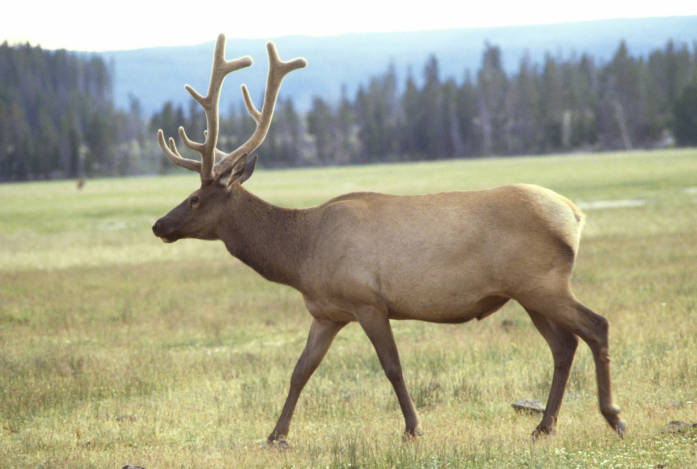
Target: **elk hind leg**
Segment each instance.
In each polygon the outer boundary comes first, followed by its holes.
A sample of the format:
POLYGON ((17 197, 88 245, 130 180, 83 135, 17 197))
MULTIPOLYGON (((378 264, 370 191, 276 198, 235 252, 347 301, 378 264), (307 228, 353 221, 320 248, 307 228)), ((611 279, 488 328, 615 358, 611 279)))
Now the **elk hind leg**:
POLYGON ((594 312, 579 302, 575 301, 573 306, 580 320, 579 332, 575 332, 590 346, 594 358, 598 391, 599 404, 601 412, 610 426, 621 436, 625 434, 626 424, 619 416, 620 409, 613 404, 611 386, 609 344, 608 334, 609 324, 606 318, 594 312))
POLYGON ((560 408, 578 342, 577 337, 535 311, 527 310, 533 323, 549 345, 553 356, 554 364, 554 372, 552 382, 543 418, 532 434, 533 441, 542 435, 554 433, 560 408))
POLYGON ((626 425, 619 415, 620 411, 613 403, 611 389, 609 346, 608 334, 609 324, 606 318, 594 312, 579 302, 570 294, 563 296, 550 296, 541 302, 525 298, 521 303, 526 309, 536 311, 550 321, 555 323, 584 340, 590 348, 594 358, 600 410, 608 423, 621 437, 625 433, 626 425))

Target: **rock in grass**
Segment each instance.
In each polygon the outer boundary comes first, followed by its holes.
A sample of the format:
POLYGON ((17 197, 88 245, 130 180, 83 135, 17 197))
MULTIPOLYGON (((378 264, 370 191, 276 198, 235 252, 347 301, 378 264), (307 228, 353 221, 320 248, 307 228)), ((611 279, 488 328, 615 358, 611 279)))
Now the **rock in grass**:
POLYGON ((672 421, 668 423, 668 424, 662 432, 663 433, 683 433, 693 429, 697 430, 697 422, 672 421))
POLYGON ((145 469, 143 466, 133 465, 128 464, 128 465, 123 466, 122 469, 145 469))
POLYGON ((517 412, 534 414, 537 413, 544 413, 545 407, 539 400, 520 399, 513 403, 512 406, 517 412))

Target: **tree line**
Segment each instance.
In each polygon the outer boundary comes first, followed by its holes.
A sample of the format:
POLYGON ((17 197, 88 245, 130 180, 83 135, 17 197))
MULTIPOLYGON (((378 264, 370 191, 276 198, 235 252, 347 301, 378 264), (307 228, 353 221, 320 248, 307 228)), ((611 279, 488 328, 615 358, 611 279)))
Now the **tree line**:
POLYGON ((697 45, 676 45, 671 41, 646 57, 632 57, 625 42, 620 43, 611 60, 602 64, 586 54, 564 58, 547 54, 542 64, 536 64, 524 57, 516 73, 507 75, 502 66, 502 51, 495 45, 485 44, 480 69, 474 74, 465 70, 460 81, 440 77, 438 58, 432 55, 424 65, 420 80, 408 72, 404 85, 400 86, 393 66, 358 89, 352 100, 345 97, 336 107, 316 97, 307 116, 307 131, 314 143, 314 163, 338 164, 379 160, 405 160, 531 154, 585 150, 589 151, 642 148, 673 145, 697 145, 697 45))
MULTIPOLYGON (((603 64, 586 54, 564 57, 548 53, 539 65, 524 57, 515 73, 504 72, 500 47, 485 43, 480 68, 474 73, 466 69, 459 80, 441 77, 437 56, 429 57, 418 76, 411 69, 401 81, 394 65, 363 83, 351 97, 344 88, 338 104, 315 97, 308 112, 299 112, 291 98, 279 98, 268 138, 260 149, 262 166, 282 167, 526 154, 642 148, 675 145, 697 145, 697 45, 676 44, 672 41, 645 57, 633 57, 623 40, 610 60, 603 64)), ((131 97, 129 110, 115 109, 112 97, 112 73, 101 57, 80 55, 61 50, 49 51, 27 45, 12 46, 0 44, 0 180, 16 180, 164 172, 174 169, 163 157, 153 135, 157 128, 178 139, 176 128, 182 124, 193 138, 202 138, 206 117, 194 101, 186 108, 168 102, 152 116, 143 116, 137 99, 131 97)), ((241 102, 221 111, 220 148, 229 151, 248 137, 255 126, 241 102)))
POLYGON ((9 46, 5 41, 0 47, 0 179, 7 180, 42 179, 60 177, 80 177, 86 174, 120 174, 123 168, 116 168, 124 143, 132 139, 140 120, 136 123, 127 113, 114 109, 112 97, 112 74, 105 62, 97 56, 83 56, 63 50, 49 51, 28 45, 9 46))

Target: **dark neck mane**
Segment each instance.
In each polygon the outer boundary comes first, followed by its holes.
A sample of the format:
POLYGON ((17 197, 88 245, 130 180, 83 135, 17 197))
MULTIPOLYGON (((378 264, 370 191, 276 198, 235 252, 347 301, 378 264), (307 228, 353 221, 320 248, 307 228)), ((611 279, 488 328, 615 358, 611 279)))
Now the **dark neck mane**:
POLYGON ((230 253, 269 280, 299 288, 301 283, 300 268, 307 255, 309 235, 305 220, 305 211, 281 208, 268 203, 239 187, 239 191, 231 197, 229 209, 218 233, 220 238, 225 244, 230 253))

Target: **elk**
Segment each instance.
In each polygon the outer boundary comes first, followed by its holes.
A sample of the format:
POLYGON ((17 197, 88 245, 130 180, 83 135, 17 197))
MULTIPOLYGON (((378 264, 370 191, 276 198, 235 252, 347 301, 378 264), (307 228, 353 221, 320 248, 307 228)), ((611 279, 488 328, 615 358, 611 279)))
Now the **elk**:
POLYGON ((544 414, 532 437, 553 433, 579 337, 589 345, 594 358, 600 411, 611 427, 622 437, 626 426, 612 400, 608 345, 608 321, 579 302, 569 286, 585 216, 571 201, 546 188, 523 184, 502 186, 486 190, 439 193, 427 195, 398 196, 375 193, 348 193, 306 210, 275 207, 245 190, 241 184, 252 175, 257 157, 250 154, 262 143, 269 129, 278 92, 285 75, 306 65, 304 58, 281 61, 272 42, 267 43, 269 70, 261 112, 255 107, 244 84, 241 88, 246 108, 257 125, 250 138, 229 154, 218 149, 218 104, 223 80, 228 73, 253 64, 250 57, 225 60, 225 37, 218 36, 208 93, 204 98, 187 84, 185 88, 204 109, 208 127, 203 142, 192 141, 181 126, 177 131, 185 145, 201 154, 201 161, 182 157, 171 137, 166 142, 162 129, 156 133, 165 156, 177 165, 199 173, 202 186, 153 225, 153 233, 168 244, 182 238, 222 240, 230 253, 268 280, 288 285, 299 291, 313 319, 304 349, 291 375, 289 392, 277 423, 267 441, 285 444, 293 412, 303 387, 322 360, 337 333, 349 322, 357 321, 371 341, 385 373, 394 390, 405 420, 405 438, 420 435, 419 421, 404 381, 390 320, 408 319, 442 323, 462 323, 491 315, 512 298, 521 304, 551 349, 554 365, 552 382, 544 414))

